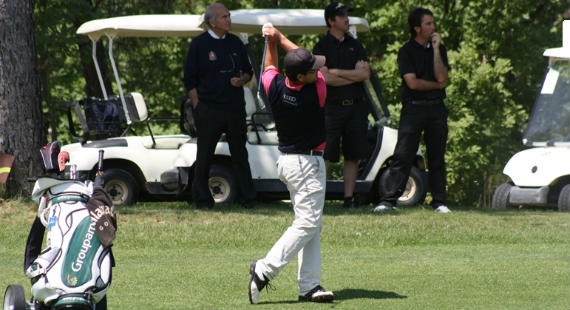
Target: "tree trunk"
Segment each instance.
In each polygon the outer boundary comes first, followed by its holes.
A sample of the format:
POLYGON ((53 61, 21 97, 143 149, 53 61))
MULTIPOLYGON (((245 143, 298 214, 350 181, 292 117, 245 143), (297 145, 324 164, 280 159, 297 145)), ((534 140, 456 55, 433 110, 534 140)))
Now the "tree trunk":
POLYGON ((8 194, 21 194, 27 196, 31 194, 32 184, 26 181, 27 178, 42 174, 43 166, 39 149, 46 144, 46 136, 42 114, 40 92, 40 81, 36 66, 36 51, 34 33, 33 11, 34 7, 33 0, 0 0, 0 151, 16 156, 7 185, 8 194))

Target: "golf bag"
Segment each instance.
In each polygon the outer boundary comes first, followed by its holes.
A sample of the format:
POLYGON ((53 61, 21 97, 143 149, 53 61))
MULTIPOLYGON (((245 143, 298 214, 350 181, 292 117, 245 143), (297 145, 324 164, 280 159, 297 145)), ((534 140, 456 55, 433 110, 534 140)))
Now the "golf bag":
MULTIPOLYGON (((95 309, 95 305, 103 299, 103 307, 97 304, 97 309, 106 308, 105 294, 111 283, 111 272, 114 262, 111 251, 112 242, 115 236, 116 224, 115 211, 110 198, 101 186, 97 186, 92 182, 61 178, 59 174, 37 178, 31 198, 39 203, 38 213, 30 231, 26 245, 24 267, 26 276, 31 279, 33 300, 40 309, 62 309, 66 308, 81 309, 95 309), (40 250, 46 229, 47 235, 45 247, 40 250)), ((47 162, 46 168, 56 167, 58 163, 52 163, 57 157, 61 160, 62 156, 55 155, 51 152, 41 152, 47 162)), ((101 182, 102 176, 94 182, 101 182)))

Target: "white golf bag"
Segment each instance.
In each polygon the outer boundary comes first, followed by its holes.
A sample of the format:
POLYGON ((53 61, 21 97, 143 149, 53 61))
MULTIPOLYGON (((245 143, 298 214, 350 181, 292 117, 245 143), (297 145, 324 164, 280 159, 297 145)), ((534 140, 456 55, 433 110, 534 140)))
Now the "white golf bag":
POLYGON ((27 302, 22 285, 12 284, 7 287, 4 296, 4 310, 57 310, 61 309, 90 310, 107 310, 106 292, 111 283, 111 268, 115 266, 111 249, 117 225, 115 211, 110 197, 103 189, 104 184, 103 169, 104 150, 99 150, 99 161, 94 182, 76 180, 74 167, 66 167, 70 153, 60 152, 61 144, 55 140, 40 149, 46 174, 36 179, 31 198, 39 203, 38 213, 32 225, 26 243, 24 259, 24 272, 31 280, 32 299, 27 302), (47 227, 46 245, 42 246, 47 227))
POLYGON ((111 246, 115 231, 114 210, 111 204, 101 200, 93 199, 94 193, 107 197, 100 187, 94 187, 92 181, 65 180, 43 177, 36 181, 31 198, 39 202, 38 215, 28 238, 26 252, 25 273, 32 281, 32 294, 35 300, 46 305, 53 309, 70 307, 92 309, 104 296, 111 283, 111 268, 113 264, 111 246), (44 249, 34 259, 33 253, 38 251, 38 241, 42 240, 45 226, 47 230, 47 237, 44 249))

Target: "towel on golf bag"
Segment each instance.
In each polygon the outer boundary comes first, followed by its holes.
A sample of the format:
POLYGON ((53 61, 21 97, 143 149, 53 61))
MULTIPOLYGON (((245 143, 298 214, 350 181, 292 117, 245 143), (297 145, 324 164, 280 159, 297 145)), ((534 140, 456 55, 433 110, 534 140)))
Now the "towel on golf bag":
POLYGON ((38 215, 31 229, 26 246, 25 273, 32 281, 32 294, 36 300, 49 304, 63 295, 78 293, 90 295, 95 304, 104 297, 111 282, 111 268, 114 264, 110 248, 116 227, 115 213, 109 198, 100 187, 94 189, 91 181, 83 182, 75 180, 65 180, 43 177, 36 181, 31 198, 39 202, 38 215), (45 230, 47 228, 46 244, 44 250, 38 253, 45 230), (105 244, 98 238, 99 229, 103 232, 105 244), (96 199, 92 199, 96 192, 96 199))
POLYGON ((115 209, 112 203, 110 196, 100 187, 94 187, 93 193, 87 202, 86 206, 89 211, 91 216, 96 222, 96 231, 98 239, 104 247, 110 247, 115 237, 116 227, 117 226, 115 209))

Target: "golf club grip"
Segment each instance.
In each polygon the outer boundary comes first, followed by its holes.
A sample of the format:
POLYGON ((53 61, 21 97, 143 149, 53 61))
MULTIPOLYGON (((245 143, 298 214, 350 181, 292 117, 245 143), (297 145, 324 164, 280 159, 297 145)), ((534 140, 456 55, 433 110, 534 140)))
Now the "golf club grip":
POLYGON ((104 150, 99 150, 98 168, 98 172, 102 172, 103 170, 103 162, 104 154, 104 150))
POLYGON ((104 187, 104 179, 103 174, 104 176, 103 169, 103 158, 104 152, 103 150, 99 150, 99 154, 98 167, 97 171, 95 175, 94 184, 97 187, 104 187))

